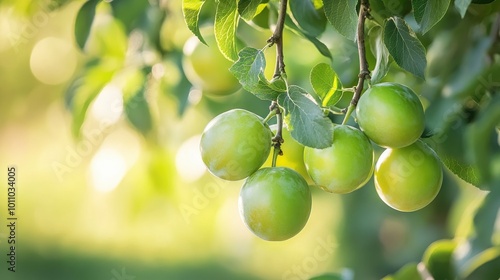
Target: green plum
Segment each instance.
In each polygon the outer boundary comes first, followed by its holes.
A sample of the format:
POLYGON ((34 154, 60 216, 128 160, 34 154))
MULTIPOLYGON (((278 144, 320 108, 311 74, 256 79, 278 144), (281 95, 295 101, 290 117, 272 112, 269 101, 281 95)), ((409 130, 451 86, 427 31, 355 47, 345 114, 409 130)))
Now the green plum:
POLYGON ((420 140, 409 146, 397 149, 387 149, 383 152, 378 160, 375 168, 374 179, 377 192, 380 197, 386 204, 395 209, 404 212, 409 212, 418 210, 428 205, 437 195, 441 187, 443 176, 441 164, 437 156, 433 150, 420 140))
POLYGON ((283 167, 262 168, 247 178, 241 190, 239 198, 239 206, 241 217, 248 228, 256 235, 264 240, 273 241, 280 241, 288 239, 300 232, 307 222, 310 214, 312 201, 309 186, 302 176, 292 169, 283 167))
POLYGON ((241 109, 233 109, 217 116, 207 125, 202 135, 200 143, 200 149, 202 158, 211 173, 220 178, 233 181, 244 179, 259 169, 266 160, 270 152, 272 133, 268 126, 264 123, 262 118, 251 112, 241 109))
POLYGON ((214 35, 213 34, 203 37, 209 46, 203 44, 194 36, 187 41, 184 47, 183 68, 186 75, 190 82, 198 87, 205 93, 215 96, 223 96, 231 94, 237 91, 240 87, 238 80, 229 72, 229 68, 232 66, 232 62, 226 59, 218 50, 214 35))
POLYGON ((317 149, 306 147, 304 151, 304 160, 308 174, 317 185, 325 191, 342 194, 351 192, 365 185, 370 178, 373 172, 374 160, 374 155, 373 148, 369 140, 365 134, 359 130, 353 127, 344 125, 334 127, 333 134, 333 143, 331 147, 324 149, 317 149))
POLYGON ((380 146, 390 148, 398 148, 407 146, 415 142, 421 135, 425 127, 425 119, 423 107, 417 95, 409 88, 403 85, 394 83, 382 83, 373 86, 366 91, 361 97, 356 108, 356 115, 358 123, 362 131, 375 143, 380 146))

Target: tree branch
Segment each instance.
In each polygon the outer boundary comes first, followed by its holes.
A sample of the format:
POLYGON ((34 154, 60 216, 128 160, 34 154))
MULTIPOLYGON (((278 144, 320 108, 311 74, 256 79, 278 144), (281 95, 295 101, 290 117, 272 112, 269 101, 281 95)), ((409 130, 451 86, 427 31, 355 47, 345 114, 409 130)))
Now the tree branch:
POLYGON ((285 23, 287 7, 288 0, 281 0, 278 13, 278 17, 276 27, 272 36, 266 41, 271 45, 276 44, 277 57, 276 58, 276 66, 275 71, 273 77, 280 77, 285 71, 284 57, 283 50, 283 32, 285 23))
POLYGON ((370 78, 370 72, 367 61, 366 57, 365 40, 365 21, 369 15, 369 4, 368 0, 361 0, 361 2, 358 19, 357 30, 357 35, 356 40, 357 44, 359 61, 360 71, 358 75, 358 82, 355 88, 355 91, 348 108, 342 124, 346 124, 351 114, 357 105, 360 97, 363 90, 365 80, 370 78))
POLYGON ((369 5, 368 0, 362 0, 361 2, 358 20, 357 31, 357 42, 359 61, 360 68, 360 72, 358 76, 358 81, 353 98, 352 97, 351 103, 354 107, 357 105, 363 89, 365 79, 370 78, 370 71, 368 68, 368 63, 366 57, 364 27, 365 29, 365 21, 369 14, 369 5))

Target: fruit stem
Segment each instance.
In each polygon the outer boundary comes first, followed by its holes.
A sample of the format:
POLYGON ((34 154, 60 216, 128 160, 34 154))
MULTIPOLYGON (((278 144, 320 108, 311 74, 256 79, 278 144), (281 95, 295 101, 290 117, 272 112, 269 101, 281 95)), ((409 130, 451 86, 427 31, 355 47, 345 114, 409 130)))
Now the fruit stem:
POLYGON ((343 120, 342 125, 345 125, 347 122, 350 116, 354 110, 355 108, 355 104, 354 106, 351 102, 351 105, 350 103, 347 109, 347 111, 343 120))
POLYGON ((357 36, 356 40, 357 44, 359 60, 360 72, 358 76, 358 82, 355 87, 355 91, 349 106, 345 117, 343 123, 346 123, 350 115, 356 106, 363 90, 365 80, 370 78, 370 72, 366 58, 365 39, 364 28, 365 30, 365 19, 369 16, 369 12, 370 8, 368 0, 361 0, 361 2, 358 19, 357 30, 357 36))
POLYGON ((265 124, 266 123, 273 117, 276 115, 276 110, 270 110, 269 114, 268 114, 262 122, 263 123, 265 124))
POLYGON ((273 144, 272 145, 274 149, 273 154, 272 166, 275 167, 276 165, 276 160, 278 155, 283 155, 283 153, 281 149, 281 145, 284 141, 282 137, 283 121, 282 111, 281 110, 276 101, 272 101, 271 105, 268 109, 272 112, 269 114, 275 113, 273 114, 277 116, 277 131, 275 135, 272 139, 273 144))
POLYGON ((270 46, 276 43, 276 49, 277 53, 275 71, 273 77, 281 77, 283 72, 284 74, 285 72, 284 56, 283 49, 283 31, 285 23, 287 7, 288 0, 281 0, 280 2, 276 27, 271 37, 266 41, 270 46))

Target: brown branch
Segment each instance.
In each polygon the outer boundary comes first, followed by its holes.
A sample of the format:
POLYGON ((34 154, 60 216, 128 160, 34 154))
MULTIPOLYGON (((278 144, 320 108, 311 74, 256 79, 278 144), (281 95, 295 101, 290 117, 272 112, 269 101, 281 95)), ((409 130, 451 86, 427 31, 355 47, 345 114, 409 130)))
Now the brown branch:
POLYGON ((276 48, 277 54, 275 71, 273 77, 280 77, 281 73, 285 73, 284 55, 283 50, 283 32, 285 23, 287 7, 288 0, 281 0, 278 13, 278 17, 276 27, 272 36, 266 41, 271 45, 276 44, 276 48))
POLYGON ((370 71, 368 67, 368 63, 366 58, 365 39, 364 28, 365 30, 365 21, 369 14, 369 4, 368 0, 361 0, 357 29, 357 42, 359 61, 360 68, 360 72, 358 76, 358 82, 355 88, 355 92, 351 101, 352 106, 356 106, 363 90, 364 85, 364 81, 370 77, 370 71))

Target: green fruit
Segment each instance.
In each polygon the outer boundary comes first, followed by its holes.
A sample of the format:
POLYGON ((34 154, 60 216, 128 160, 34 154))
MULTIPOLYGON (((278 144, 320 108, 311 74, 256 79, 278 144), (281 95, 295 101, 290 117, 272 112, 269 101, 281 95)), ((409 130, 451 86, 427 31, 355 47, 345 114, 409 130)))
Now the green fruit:
POLYGON ((333 143, 331 147, 324 149, 317 149, 306 147, 304 151, 304 160, 306 167, 308 173, 314 182, 325 191, 342 194, 351 192, 365 185, 370 178, 373 172, 374 158, 373 148, 368 138, 359 130, 350 126, 344 125, 340 126, 336 126, 333 131, 333 143))
POLYGON ((219 52, 214 35, 203 37, 209 46, 203 44, 195 37, 190 38, 184 46, 183 68, 186 75, 190 82, 201 89, 205 93, 220 96, 227 95, 236 92, 240 87, 238 80, 229 72, 229 68, 232 66, 232 62, 227 59, 219 52))
POLYGON ((382 154, 378 160, 375 169, 374 177, 376 189, 379 196, 389 206, 397 210, 405 212, 409 212, 418 210, 428 205, 437 195, 441 187, 443 176, 441 165, 439 160, 434 151, 420 140, 413 144, 404 148, 394 149, 386 149, 382 154))
MULTIPOLYGON (((281 145, 281 149, 284 154, 277 157, 276 166, 287 167, 296 171, 306 179, 306 181, 310 180, 309 176, 307 173, 303 158, 304 154, 304 146, 296 141, 291 135, 289 131, 285 127, 282 130, 282 137, 284 141, 281 145)), ((269 167, 272 166, 273 152, 271 152, 269 156, 264 165, 269 167)), ((277 125, 271 125, 270 128, 275 134, 277 130, 277 125)))
POLYGON ((201 137, 200 148, 202 158, 209 171, 216 176, 226 180, 240 180, 249 176, 260 168, 270 153, 272 133, 267 125, 263 123, 263 119, 251 112, 240 109, 234 109, 221 114, 214 118, 206 127, 201 137))
POLYGON ((427 269, 435 279, 450 280, 455 279, 454 275, 453 260, 453 253, 456 247, 456 243, 452 240, 439 240, 432 243, 426 250, 423 256, 422 260, 425 265, 427 269))
POLYGON ((373 142, 382 147, 395 148, 405 147, 415 142, 421 135, 424 130, 425 124, 425 118, 422 105, 416 94, 409 87, 394 83, 381 83, 370 88, 362 95, 356 108, 357 121, 361 129, 373 142))
POLYGON ((265 240, 272 241, 280 241, 288 239, 300 232, 307 222, 310 214, 312 201, 309 187, 306 181, 298 173, 291 169, 284 167, 272 167, 260 169, 248 178, 242 187, 239 198, 239 206, 241 217, 248 228, 259 237, 265 240))

